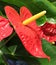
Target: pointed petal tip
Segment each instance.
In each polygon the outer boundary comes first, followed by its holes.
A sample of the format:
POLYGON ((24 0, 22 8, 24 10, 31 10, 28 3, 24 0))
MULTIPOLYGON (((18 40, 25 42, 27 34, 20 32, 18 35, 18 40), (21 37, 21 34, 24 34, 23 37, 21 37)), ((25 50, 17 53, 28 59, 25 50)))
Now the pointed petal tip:
POLYGON ((50 61, 50 57, 48 55, 48 61, 50 61))
POLYGON ((6 14, 6 12, 14 10, 14 8, 10 6, 5 6, 4 8, 5 12, 6 14))
POLYGON ((10 9, 12 8, 10 6, 6 6, 4 7, 5 13, 9 14, 8 13, 8 11, 12 11, 10 9))
POLYGON ((50 57, 48 56, 44 57, 45 58, 49 60, 47 61, 50 61, 50 57))
POLYGON ((28 7, 23 6, 19 9, 23 8, 23 9, 28 7))
POLYGON ((49 56, 45 54, 44 58, 48 59, 49 62, 50 60, 50 56, 49 56))
POLYGON ((10 8, 10 6, 5 6, 4 9, 10 8))
POLYGON ((27 10, 28 11, 27 7, 23 6, 20 8, 20 13, 24 12, 24 14, 27 10))

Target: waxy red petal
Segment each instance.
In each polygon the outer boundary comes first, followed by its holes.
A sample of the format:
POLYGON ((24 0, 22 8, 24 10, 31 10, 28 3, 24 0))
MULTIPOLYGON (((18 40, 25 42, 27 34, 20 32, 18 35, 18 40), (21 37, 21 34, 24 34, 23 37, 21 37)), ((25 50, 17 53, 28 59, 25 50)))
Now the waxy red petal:
POLYGON ((43 58, 48 58, 50 61, 50 57, 48 56, 43 52, 41 43, 40 39, 37 35, 35 31, 33 30, 28 26, 24 26, 22 23, 22 21, 20 21, 20 19, 19 15, 16 11, 16 10, 9 6, 6 6, 5 9, 6 14, 8 18, 12 24, 16 32, 20 38, 24 46, 28 52, 32 55, 36 57, 43 58))
MULTIPOLYGON (((28 9, 24 6, 20 8, 20 15, 22 22, 27 19, 31 17, 32 17, 32 13, 28 10, 30 9, 28 9)), ((36 21, 34 21, 29 24, 27 25, 30 27, 34 30, 37 31, 39 30, 39 28, 36 23, 36 21)))
POLYGON ((10 28, 9 21, 8 20, 1 16, 0 17, 0 41, 7 37, 11 35, 13 30, 11 26, 10 28))

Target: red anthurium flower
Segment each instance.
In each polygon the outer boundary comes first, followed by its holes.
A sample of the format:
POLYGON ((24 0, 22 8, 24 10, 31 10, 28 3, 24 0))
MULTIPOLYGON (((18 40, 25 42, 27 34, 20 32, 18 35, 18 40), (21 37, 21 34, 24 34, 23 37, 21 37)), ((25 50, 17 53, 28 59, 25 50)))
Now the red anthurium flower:
POLYGON ((52 42, 56 41, 56 24, 54 24, 46 22, 43 26, 42 25, 38 31, 40 33, 37 33, 41 36, 40 37, 45 39, 50 42, 52 42))
POLYGON ((6 6, 5 9, 6 14, 9 20, 12 24, 16 32, 20 38, 24 46, 28 52, 32 55, 36 57, 43 58, 48 58, 50 61, 50 57, 45 54, 42 49, 42 44, 40 39, 38 35, 37 34, 35 29, 37 28, 37 31, 39 29, 36 24, 35 21, 31 23, 30 24, 25 26, 25 25, 22 24, 22 22, 26 19, 27 19, 32 16, 32 15, 29 10, 25 7, 20 8, 20 17, 19 15, 14 8, 10 7, 11 6, 6 6))
POLYGON ((13 30, 13 29, 14 28, 10 27, 9 22, 8 20, 1 16, 0 17, 0 42, 2 40, 10 35, 11 35, 11 34, 13 30))

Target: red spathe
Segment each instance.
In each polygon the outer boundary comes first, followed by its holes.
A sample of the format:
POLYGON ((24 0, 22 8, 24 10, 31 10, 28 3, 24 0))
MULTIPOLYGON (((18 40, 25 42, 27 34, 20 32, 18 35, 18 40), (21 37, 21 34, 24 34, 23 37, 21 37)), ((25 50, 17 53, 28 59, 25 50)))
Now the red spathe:
POLYGON ((5 9, 6 14, 9 20, 12 24, 15 30, 22 42, 26 50, 32 55, 39 58, 48 58, 50 61, 50 57, 45 54, 42 49, 42 45, 41 40, 36 31, 38 30, 39 29, 38 26, 37 26, 35 21, 26 26, 25 26, 21 23, 26 19, 32 16, 32 15, 29 10, 25 7, 22 7, 20 10, 20 15, 17 13, 15 9, 9 6, 6 6, 5 9), (37 28, 37 30, 35 29, 37 28))

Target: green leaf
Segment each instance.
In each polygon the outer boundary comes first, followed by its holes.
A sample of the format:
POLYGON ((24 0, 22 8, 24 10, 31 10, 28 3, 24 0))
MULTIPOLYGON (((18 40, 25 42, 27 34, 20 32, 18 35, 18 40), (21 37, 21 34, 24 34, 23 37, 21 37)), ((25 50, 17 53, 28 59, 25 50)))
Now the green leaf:
POLYGON ((36 6, 37 5, 33 3, 32 0, 26 0, 28 1, 24 0, 16 0, 18 1, 14 0, 3 0, 1 1, 9 4, 12 4, 18 7, 25 6, 30 9, 30 11, 34 14, 38 12, 39 12, 39 8, 36 6))
POLYGON ((56 1, 52 3, 55 5, 56 7, 56 1))
POLYGON ((0 52, 0 65, 4 65, 4 61, 1 54, 1 50, 0 52))
POLYGON ((51 2, 48 0, 26 0, 28 1, 24 0, 16 0, 18 1, 14 0, 2 0, 2 2, 4 2, 15 5, 18 7, 24 6, 28 7, 33 14, 37 14, 35 13, 39 12, 43 10, 46 10, 47 12, 48 17, 52 16, 50 17, 52 17, 56 16, 56 6, 53 5, 52 2, 51 2))
POLYGON ((8 65, 8 63, 7 63, 5 55, 4 55, 2 50, 0 50, 0 65, 8 65))
POLYGON ((10 52, 6 45, 5 44, 5 40, 2 40, 0 43, 0 50, 5 54, 10 54, 10 52))
POLYGON ((14 55, 16 51, 17 47, 17 45, 12 45, 14 46, 10 46, 9 49, 11 53, 11 55, 14 55))
POLYGON ((0 16, 3 15, 1 11, 0 12, 0 16))
POLYGON ((41 18, 37 19, 37 25, 43 25, 46 21, 46 16, 42 16, 41 18))
POLYGON ((50 43, 43 39, 42 41, 43 47, 43 49, 45 52, 46 53, 51 57, 52 57, 56 56, 56 46, 52 45, 52 43, 50 43))
POLYGON ((48 0, 51 2, 55 2, 56 0, 48 0))
POLYGON ((48 61, 45 59, 38 59, 38 60, 40 63, 40 65, 56 65, 56 55, 55 58, 51 58, 51 59, 52 60, 48 61))
POLYGON ((5 54, 10 54, 11 53, 9 49, 5 46, 4 45, 1 49, 1 51, 5 54))
POLYGON ((36 4, 37 8, 38 6, 40 10, 46 10, 47 12, 48 17, 52 17, 56 16, 56 6, 53 5, 52 2, 51 2, 48 0, 34 0, 32 1, 36 4))
POLYGON ((47 18, 47 22, 54 24, 56 24, 56 17, 52 18, 47 18))

